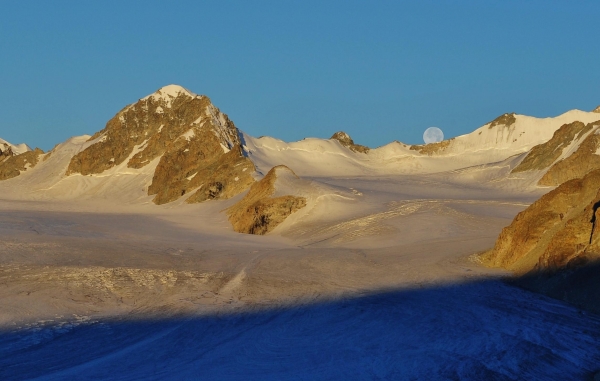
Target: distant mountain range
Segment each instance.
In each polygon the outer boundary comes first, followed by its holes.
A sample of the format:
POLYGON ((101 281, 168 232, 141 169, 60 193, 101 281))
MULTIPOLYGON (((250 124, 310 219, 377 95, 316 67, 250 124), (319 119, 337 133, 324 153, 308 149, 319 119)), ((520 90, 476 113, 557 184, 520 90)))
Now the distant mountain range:
POLYGON ((266 234, 283 224, 293 213, 296 217, 315 208, 317 198, 329 194, 351 200, 361 192, 336 189, 319 182, 319 177, 340 176, 379 176, 422 174, 441 172, 480 184, 514 183, 524 191, 544 187, 550 191, 521 213, 502 231, 493 249, 479 257, 484 263, 529 275, 527 287, 600 311, 600 294, 589 292, 600 287, 600 277, 585 268, 600 261, 600 211, 600 106, 591 112, 573 110, 552 118, 542 118, 506 113, 468 134, 426 145, 409 145, 396 141, 374 149, 355 143, 349 135, 339 130, 329 139, 308 138, 289 143, 270 137, 255 138, 243 132, 207 98, 176 85, 168 85, 124 108, 93 136, 73 137, 46 153, 23 144, 14 145, 0 139, 0 190, 6 198, 32 200, 108 200, 114 203, 153 203, 157 205, 176 203, 195 203, 241 196, 225 210, 235 231, 250 234, 266 234))
MULTIPOLYGON (((331 139, 307 138, 301 141, 289 143, 270 137, 255 138, 243 132, 204 95, 197 95, 179 85, 169 85, 123 108, 103 128, 92 136, 73 137, 46 153, 23 144, 16 146, 0 139, 0 171, 4 180, 26 174, 28 191, 85 176, 109 183, 116 177, 140 180, 139 185, 155 204, 164 204, 183 198, 190 204, 211 199, 229 198, 249 188, 251 184, 277 165, 285 165, 300 176, 323 176, 427 173, 449 171, 511 160, 513 175, 536 174, 539 185, 555 186, 569 179, 580 177, 600 165, 600 156, 596 154, 600 140, 597 135, 599 108, 592 112, 573 110, 553 118, 536 118, 512 113, 504 114, 470 133, 437 143, 410 146, 397 141, 374 149, 357 144, 344 131, 336 132, 331 139), (36 176, 36 172, 45 172, 44 176, 36 176)), ((94 194, 84 187, 61 197, 90 197, 94 194)))
POLYGON ((486 172, 486 182, 501 177, 528 180, 531 186, 557 186, 569 180, 580 178, 600 167, 600 107, 592 112, 573 110, 552 118, 537 118, 511 113, 504 114, 470 133, 437 143, 422 145, 409 145, 396 141, 374 149, 357 144, 343 131, 336 132, 331 139, 307 138, 301 141, 288 143, 271 137, 255 138, 243 132, 204 95, 198 95, 180 86, 169 85, 123 108, 103 128, 92 136, 74 137, 45 153, 38 149, 34 150, 23 144, 16 146, 0 139, 0 180, 11 182, 4 192, 12 192, 31 199, 91 199, 98 197, 116 202, 134 203, 151 201, 158 205, 175 202, 196 203, 214 199, 228 199, 250 189, 251 203, 246 196, 241 202, 248 207, 245 215, 240 207, 231 209, 232 223, 244 232, 263 234, 271 230, 293 212, 306 206, 299 198, 305 197, 290 187, 287 195, 278 191, 276 178, 282 173, 294 177, 389 175, 413 174, 469 170, 474 179, 486 172), (274 194, 294 198, 286 213, 267 200, 274 194), (254 191, 262 178, 269 178, 268 192, 254 191), (256 202, 272 205, 263 209, 263 215, 249 206, 256 202), (263 222, 263 226, 238 223, 247 218, 263 222), (287 169, 268 173, 277 165, 287 169))

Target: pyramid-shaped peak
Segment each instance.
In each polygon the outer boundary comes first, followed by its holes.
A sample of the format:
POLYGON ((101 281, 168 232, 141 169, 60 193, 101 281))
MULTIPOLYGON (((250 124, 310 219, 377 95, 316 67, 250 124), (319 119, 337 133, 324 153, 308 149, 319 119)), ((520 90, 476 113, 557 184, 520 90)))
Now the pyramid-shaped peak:
POLYGON ((599 106, 595 108, 592 112, 599 113, 600 113, 600 104, 599 106))

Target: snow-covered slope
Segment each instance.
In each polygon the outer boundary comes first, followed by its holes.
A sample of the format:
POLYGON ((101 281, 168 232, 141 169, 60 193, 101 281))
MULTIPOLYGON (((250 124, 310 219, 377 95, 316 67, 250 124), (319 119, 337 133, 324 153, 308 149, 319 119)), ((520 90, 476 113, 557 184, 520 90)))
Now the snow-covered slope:
MULTIPOLYGON (((126 162, 112 168, 100 174, 83 175, 79 174, 66 175, 66 170, 73 156, 89 147, 95 141, 89 141, 89 134, 71 138, 65 142, 58 145, 51 151, 43 156, 37 166, 15 178, 0 183, 0 191, 4 196, 22 198, 33 200, 62 200, 85 199, 110 200, 115 203, 150 202, 151 198, 146 192, 159 159, 140 169, 128 168, 126 162)), ((134 149, 132 156, 140 149, 134 149)))
POLYGON ((499 124, 495 125, 491 122, 468 134, 459 136, 453 139, 447 149, 439 153, 447 155, 451 155, 492 150, 498 152, 492 156, 505 157, 529 150, 534 146, 549 140, 557 129, 564 124, 579 121, 585 123, 593 122, 599 119, 599 114, 577 110, 572 110, 556 117, 546 118, 539 118, 516 114, 514 123, 510 125, 499 124))
POLYGON ((364 154, 354 152, 343 146, 336 140, 330 140, 314 138, 309 138, 296 142, 289 143, 270 137, 255 138, 243 133, 244 148, 255 165, 258 171, 265 174, 272 168, 278 165, 285 165, 290 168, 299 176, 325 176, 362 175, 369 171, 368 157, 364 154))
POLYGON ((0 150, 4 150, 2 149, 5 145, 9 147, 15 155, 18 155, 32 150, 29 146, 24 143, 16 145, 10 143, 0 138, 0 150))
POLYGON ((578 121, 589 123, 599 119, 597 113, 573 110, 552 118, 538 118, 522 115, 504 114, 515 118, 501 117, 467 134, 442 142, 419 146, 411 146, 398 142, 393 142, 365 153, 354 152, 341 145, 338 141, 313 138, 308 138, 301 141, 288 143, 269 137, 255 138, 244 134, 245 147, 250 157, 260 172, 265 173, 271 168, 280 164, 288 166, 301 176, 333 176, 399 174, 441 172, 502 161, 512 156, 526 152, 533 147, 550 139, 556 130, 564 124, 578 121))

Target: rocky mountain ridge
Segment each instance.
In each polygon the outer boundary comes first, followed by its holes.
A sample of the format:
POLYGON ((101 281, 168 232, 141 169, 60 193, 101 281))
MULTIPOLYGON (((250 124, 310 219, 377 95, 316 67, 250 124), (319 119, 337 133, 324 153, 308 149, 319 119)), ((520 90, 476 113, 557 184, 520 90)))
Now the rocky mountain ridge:
POLYGON ((597 201, 600 184, 600 170, 595 170, 583 177, 567 181, 543 196, 526 209, 517 215, 511 224, 502 231, 492 251, 486 254, 486 262, 493 266, 501 267, 522 272, 526 272, 536 269, 554 269, 566 265, 580 255, 584 255, 595 249, 600 236, 593 233, 597 228, 593 222, 596 211, 594 207, 597 201), (567 245, 558 250, 556 249, 561 245, 567 245))
POLYGON ((5 180, 19 176, 23 172, 34 167, 38 162, 40 157, 43 153, 43 151, 37 148, 35 150, 31 150, 27 145, 23 144, 17 146, 13 145, 2 139, 0 139, 0 180, 5 180))
POLYGON ((140 169, 158 159, 152 182, 148 189, 148 195, 155 195, 153 201, 157 204, 168 203, 192 192, 187 202, 199 202, 209 199, 228 198, 245 190, 252 182, 253 164, 244 156, 237 128, 229 118, 213 105, 208 97, 195 94, 179 86, 169 85, 123 109, 108 122, 105 128, 92 136, 87 147, 72 158, 66 173, 70 175, 78 173, 82 175, 99 174, 126 161, 128 168, 140 169))
POLYGON ((598 150, 600 146, 600 138, 598 134, 600 126, 600 120, 585 124, 578 121, 561 126, 549 141, 533 147, 519 165, 513 169, 512 173, 532 171, 543 171, 543 175, 537 183, 542 186, 557 186, 568 180, 582 177, 589 172, 600 167, 600 156, 598 150))
POLYGON ((542 197, 526 209, 517 215, 511 224, 502 230, 492 250, 481 256, 483 262, 489 266, 505 268, 527 276, 525 286, 532 289, 600 312, 600 299, 595 291, 600 282, 596 271, 586 271, 587 266, 595 266, 600 260, 600 224, 598 224, 600 200, 600 169, 596 169, 579 178, 568 180, 542 197), (574 282, 580 286, 571 287, 574 282), (593 292, 589 285, 593 285, 593 292))
POLYGON ((7 180, 18 176, 22 173, 36 166, 40 160, 40 156, 44 154, 42 150, 36 148, 35 150, 16 155, 5 156, 3 159, 1 154, 0 157, 0 180, 7 180))
MULTIPOLYGON (((597 167, 598 138, 596 134, 598 114, 573 110, 553 118, 535 118, 508 112, 470 133, 437 143, 411 146, 397 142, 373 149, 356 143, 343 131, 336 132, 330 139, 308 138, 298 142, 287 143, 270 137, 256 138, 246 135, 204 95, 198 95, 180 86, 169 85, 125 107, 109 120, 104 128, 90 137, 71 139, 68 144, 61 144, 44 156, 40 150, 15 153, 16 146, 0 149, 0 179, 10 179, 28 173, 22 183, 43 193, 48 189, 60 190, 54 186, 60 182, 75 197, 100 190, 108 196, 112 188, 138 192, 132 199, 143 200, 148 196, 158 205, 174 202, 196 203, 214 199, 229 199, 248 190, 245 209, 258 202, 261 206, 254 211, 266 217, 277 208, 261 189, 268 189, 275 175, 267 175, 276 166, 279 174, 286 167, 295 175, 316 177, 323 176, 420 173, 449 171, 497 162, 519 154, 524 156, 512 174, 546 173, 539 185, 557 185, 565 179, 584 175, 597 167), (34 177, 40 162, 44 162, 44 174, 34 177), (262 178, 268 179, 259 185, 255 182, 262 178)), ((237 222, 240 231, 265 233, 272 230, 277 222, 251 227, 237 222)), ((301 207, 302 203, 290 188, 289 194, 276 197, 290 196, 290 211, 301 207)), ((238 212, 237 220, 255 221, 254 217, 242 218, 238 212)), ((279 217, 269 217, 270 221, 277 221, 279 217)))
POLYGON ((2 151, 6 151, 10 150, 13 154, 18 155, 32 150, 28 145, 24 143, 16 145, 12 144, 7 141, 0 138, 0 152, 2 151))
POLYGON ((491 266, 505 268, 525 275, 516 281, 525 287, 600 313, 600 297, 595 291, 600 285, 600 279, 597 275, 600 262, 600 227, 598 223, 600 200, 600 120, 586 124, 578 121, 561 126, 549 141, 534 147, 512 172, 541 172, 539 186, 557 186, 516 216, 512 223, 501 232, 492 250, 481 256, 483 262, 491 266))
POLYGON ((104 129, 94 134, 71 160, 66 170, 66 175, 100 175, 112 168, 143 169, 149 166, 157 166, 151 185, 144 186, 157 204, 169 203, 183 197, 193 203, 213 198, 226 198, 238 193, 254 181, 247 175, 252 165, 262 174, 279 164, 286 165, 303 176, 346 174, 435 172, 453 170, 500 161, 516 154, 522 154, 537 145, 547 142, 561 125, 578 121, 585 124, 598 120, 597 114, 574 110, 553 118, 534 118, 512 113, 502 115, 471 133, 437 143, 411 146, 397 142, 373 149, 355 143, 348 134, 341 131, 334 134, 330 140, 337 142, 339 146, 333 145, 322 139, 308 138, 298 142, 287 143, 271 138, 256 139, 246 135, 242 143, 242 134, 229 119, 214 106, 206 96, 199 96, 180 86, 169 85, 123 109, 109 121, 104 129), (228 181, 223 177, 216 176, 217 161, 230 150, 238 152, 234 160, 226 159, 235 168, 244 161, 245 173, 235 173, 236 181, 228 181), (197 176, 199 172, 209 177, 197 176))

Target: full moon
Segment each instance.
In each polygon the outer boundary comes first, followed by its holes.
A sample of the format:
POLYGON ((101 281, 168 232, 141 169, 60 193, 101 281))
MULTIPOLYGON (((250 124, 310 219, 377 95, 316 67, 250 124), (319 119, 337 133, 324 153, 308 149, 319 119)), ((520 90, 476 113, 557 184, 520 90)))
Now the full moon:
POLYGON ((425 131, 423 135, 423 139, 426 144, 439 142, 443 140, 444 136, 442 130, 436 127, 430 127, 425 130, 425 131))

